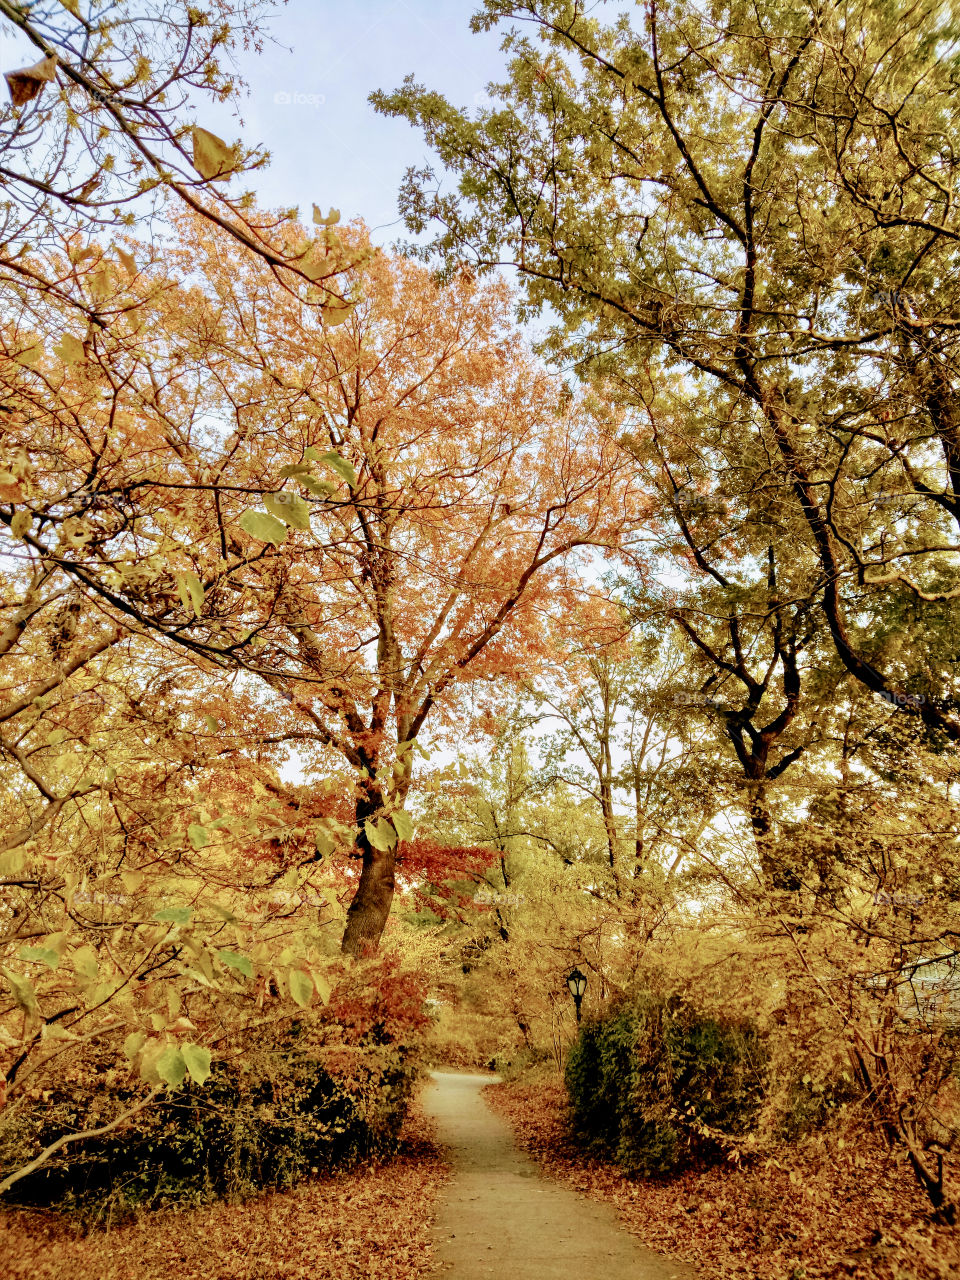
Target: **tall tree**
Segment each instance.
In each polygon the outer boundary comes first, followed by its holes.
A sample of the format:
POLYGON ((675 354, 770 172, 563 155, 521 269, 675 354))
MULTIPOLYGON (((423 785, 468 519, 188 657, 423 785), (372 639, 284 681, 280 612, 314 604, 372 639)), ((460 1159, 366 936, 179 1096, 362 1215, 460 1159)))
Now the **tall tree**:
MULTIPOLYGON (((625 398, 675 426, 677 451, 734 465, 716 472, 728 507, 726 557, 756 548, 756 525, 778 508, 778 558, 803 570, 802 597, 818 601, 837 654, 854 678, 935 733, 960 740, 954 657, 958 469, 956 458, 957 211, 952 193, 956 170, 958 31, 955 13, 930 0, 911 7, 909 21, 879 0, 847 5, 694 6, 685 0, 650 0, 637 23, 570 0, 487 0, 473 24, 479 31, 507 22, 508 80, 490 89, 497 104, 471 116, 408 78, 401 90, 372 97, 379 110, 417 123, 460 185, 441 189, 431 168, 409 173, 400 205, 412 230, 439 221, 442 230, 427 250, 486 268, 509 262, 523 279, 528 313, 550 306, 557 318, 545 347, 620 385, 625 398)), ((692 554, 717 533, 698 522, 692 554)), ((763 559, 751 562, 755 581, 763 580, 763 559)))
POLYGON ((12 360, 6 368, 22 412, 11 416, 3 443, 22 468, 17 504, 4 517, 37 565, 55 563, 115 618, 230 671, 241 666, 290 703, 288 738, 352 769, 361 872, 343 940, 349 952, 377 942, 390 912, 397 840, 411 833, 402 811, 412 770, 414 745, 429 718, 440 726, 466 711, 462 694, 493 675, 522 671, 545 641, 542 614, 569 608, 578 590, 577 557, 590 548, 612 556, 647 514, 610 432, 609 412, 595 396, 572 397, 531 358, 508 319, 510 293, 501 283, 482 287, 465 274, 440 287, 422 267, 371 250, 363 230, 326 227, 312 240, 297 226, 284 229, 291 250, 336 260, 351 301, 336 313, 277 285, 270 266, 200 218, 182 223, 183 248, 162 257, 121 288, 119 322, 70 361, 50 351, 26 368, 12 360))

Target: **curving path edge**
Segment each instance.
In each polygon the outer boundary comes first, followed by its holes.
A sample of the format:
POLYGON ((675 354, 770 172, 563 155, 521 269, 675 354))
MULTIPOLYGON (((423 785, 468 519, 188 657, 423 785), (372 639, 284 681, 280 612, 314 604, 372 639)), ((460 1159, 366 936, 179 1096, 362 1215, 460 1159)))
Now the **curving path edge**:
POLYGON ((688 1266, 643 1248, 620 1226, 614 1209, 543 1177, 532 1160, 518 1149, 509 1125, 491 1110, 481 1095, 482 1088, 498 1077, 431 1071, 432 1080, 424 1092, 423 1106, 434 1122, 440 1141, 450 1149, 454 1172, 438 1209, 434 1232, 440 1275, 445 1280, 487 1280, 491 1277, 524 1280, 697 1280, 697 1273, 688 1266))

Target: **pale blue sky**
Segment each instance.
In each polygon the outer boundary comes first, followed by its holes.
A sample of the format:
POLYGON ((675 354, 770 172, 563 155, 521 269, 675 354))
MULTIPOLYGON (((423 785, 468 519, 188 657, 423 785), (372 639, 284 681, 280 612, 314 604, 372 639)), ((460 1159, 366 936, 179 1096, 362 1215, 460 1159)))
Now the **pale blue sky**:
MULTIPOLYGON (((272 18, 273 39, 260 56, 244 55, 239 66, 250 93, 241 103, 244 140, 263 142, 274 156, 268 171, 250 176, 262 203, 271 207, 297 205, 307 214, 312 203, 339 208, 344 220, 360 214, 371 227, 380 227, 374 238, 384 244, 406 234, 397 217, 397 192, 406 167, 423 163, 429 153, 420 134, 405 123, 377 115, 366 99, 373 89, 394 89, 410 71, 430 88, 441 91, 459 106, 483 102, 485 84, 501 77, 504 64, 499 33, 475 35, 469 31, 469 18, 480 5, 478 0, 294 0, 272 18)), ((228 136, 237 136, 237 125, 202 106, 197 120, 228 136)))
MULTIPOLYGON (((247 143, 263 143, 272 154, 271 167, 242 181, 253 186, 262 205, 273 208, 298 205, 309 218, 311 204, 339 207, 344 221, 360 214, 371 228, 381 226, 374 238, 383 245, 407 233, 398 221, 397 192, 407 166, 423 163, 428 153, 420 134, 405 123, 377 115, 366 99, 374 89, 395 89, 408 73, 461 106, 479 105, 489 80, 503 78, 505 60, 499 49, 502 33, 472 34, 468 22, 482 0, 291 0, 268 16, 269 38, 262 53, 240 52, 237 68, 249 91, 232 107, 197 99, 196 122, 230 141, 241 135, 247 143), (233 113, 238 108, 243 122, 239 125, 233 113)), ((33 62, 37 50, 6 22, 0 30, 0 70, 33 62)))

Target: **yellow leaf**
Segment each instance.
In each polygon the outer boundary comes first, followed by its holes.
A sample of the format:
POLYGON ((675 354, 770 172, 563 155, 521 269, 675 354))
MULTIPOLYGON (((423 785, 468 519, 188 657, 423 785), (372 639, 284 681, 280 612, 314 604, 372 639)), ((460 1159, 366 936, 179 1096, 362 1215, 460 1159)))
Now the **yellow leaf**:
POLYGON ((338 305, 334 304, 329 304, 321 307, 321 313, 325 323, 331 326, 335 326, 340 324, 347 320, 355 308, 355 304, 338 305))
POLYGON ((99 253, 99 247, 95 245, 87 245, 89 246, 79 248, 71 247, 68 250, 68 255, 73 263, 80 264, 90 258, 96 258, 99 253))
POLYGON ((32 515, 29 511, 21 510, 15 513, 11 519, 10 528, 12 535, 16 538, 23 539, 32 524, 32 515))
POLYGON ((73 962, 75 970, 82 976, 92 980, 98 976, 98 962, 96 953, 91 946, 82 946, 73 953, 73 962))
POLYGON ((130 253, 118 247, 116 251, 119 259, 128 274, 132 276, 137 274, 138 269, 135 258, 130 253))
POLYGON ((62 336, 60 342, 53 348, 54 352, 66 366, 78 363, 85 359, 85 353, 83 341, 66 331, 62 336))
POLYGON ((315 970, 311 970, 312 975, 316 990, 323 1004, 327 1004, 329 1000, 332 988, 329 980, 324 974, 319 973, 315 970))
POLYGON ((91 295, 96 301, 104 301, 110 296, 112 289, 111 273, 108 266, 104 266, 92 273, 88 282, 91 295))
POLYGON ((308 974, 299 969, 291 968, 288 977, 289 987, 291 996, 295 1003, 302 1007, 308 1007, 314 995, 314 983, 308 974))
POLYGON ((185 610, 192 609, 196 617, 200 618, 204 597, 204 592, 201 582, 195 573, 187 573, 182 575, 178 575, 176 580, 179 595, 185 610))
POLYGON ((43 345, 40 343, 33 343, 18 354, 15 358, 18 363, 26 367, 33 367, 43 354, 43 345))
POLYGON ((199 126, 195 126, 192 131, 193 141, 193 163, 204 179, 211 181, 224 179, 236 168, 237 158, 235 149, 227 145, 222 139, 199 126))
POLYGON ((340 218, 340 211, 332 207, 327 216, 324 216, 318 206, 314 203, 313 208, 313 222, 318 225, 331 226, 339 222, 340 218))
POLYGON ((60 0, 61 4, 74 16, 80 18, 80 13, 78 0, 60 0))

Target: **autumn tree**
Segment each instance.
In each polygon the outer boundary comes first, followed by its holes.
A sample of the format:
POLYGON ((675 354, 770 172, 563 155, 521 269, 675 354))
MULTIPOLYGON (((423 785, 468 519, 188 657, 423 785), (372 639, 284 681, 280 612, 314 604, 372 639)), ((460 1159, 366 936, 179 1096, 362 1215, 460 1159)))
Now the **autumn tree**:
POLYGON ((598 809, 603 829, 613 894, 637 890, 646 874, 669 877, 696 846, 696 838, 710 817, 709 789, 711 769, 701 749, 705 725, 689 715, 689 708, 701 701, 691 690, 698 676, 685 657, 651 629, 623 617, 624 634, 603 640, 582 631, 563 661, 545 661, 526 688, 546 730, 552 730, 543 743, 541 773, 548 780, 589 798, 598 809))
POLYGON ((490 89, 495 103, 472 116, 410 79, 397 92, 373 95, 378 109, 416 123, 460 185, 441 189, 431 168, 409 173, 400 204, 412 230, 441 227, 427 251, 486 269, 505 262, 519 270, 527 315, 549 306, 556 318, 545 348, 620 387, 622 399, 676 425, 672 454, 679 482, 660 489, 674 515, 690 495, 727 507, 720 526, 704 505, 690 521, 674 521, 694 557, 708 546, 762 584, 766 541, 774 534, 781 574, 791 560, 803 598, 817 604, 839 659, 855 679, 936 734, 959 737, 952 644, 945 637, 956 607, 955 445, 956 215, 950 191, 955 164, 957 27, 953 16, 932 1, 912 9, 909 25, 883 4, 735 7, 653 1, 636 22, 562 0, 488 0, 473 22, 479 31, 505 24, 509 78, 490 89))
POLYGON ((643 518, 645 503, 632 487, 599 399, 571 394, 535 364, 507 319, 510 295, 504 285, 480 286, 466 274, 439 287, 423 268, 370 250, 363 232, 326 225, 312 239, 296 226, 285 230, 291 250, 337 261, 349 303, 336 312, 277 284, 269 266, 199 218, 182 224, 183 246, 117 288, 118 316, 107 337, 68 357, 50 350, 30 366, 7 365, 24 415, 11 418, 4 444, 20 460, 19 501, 4 517, 30 557, 52 561, 112 616, 227 672, 241 667, 289 703, 287 740, 347 762, 353 773, 361 873, 343 943, 353 953, 380 938, 392 900, 397 839, 412 834, 403 810, 417 739, 428 720, 452 727, 465 706, 459 692, 534 661, 544 634, 539 615, 568 605, 576 590, 575 557, 589 547, 611 556, 643 518))

